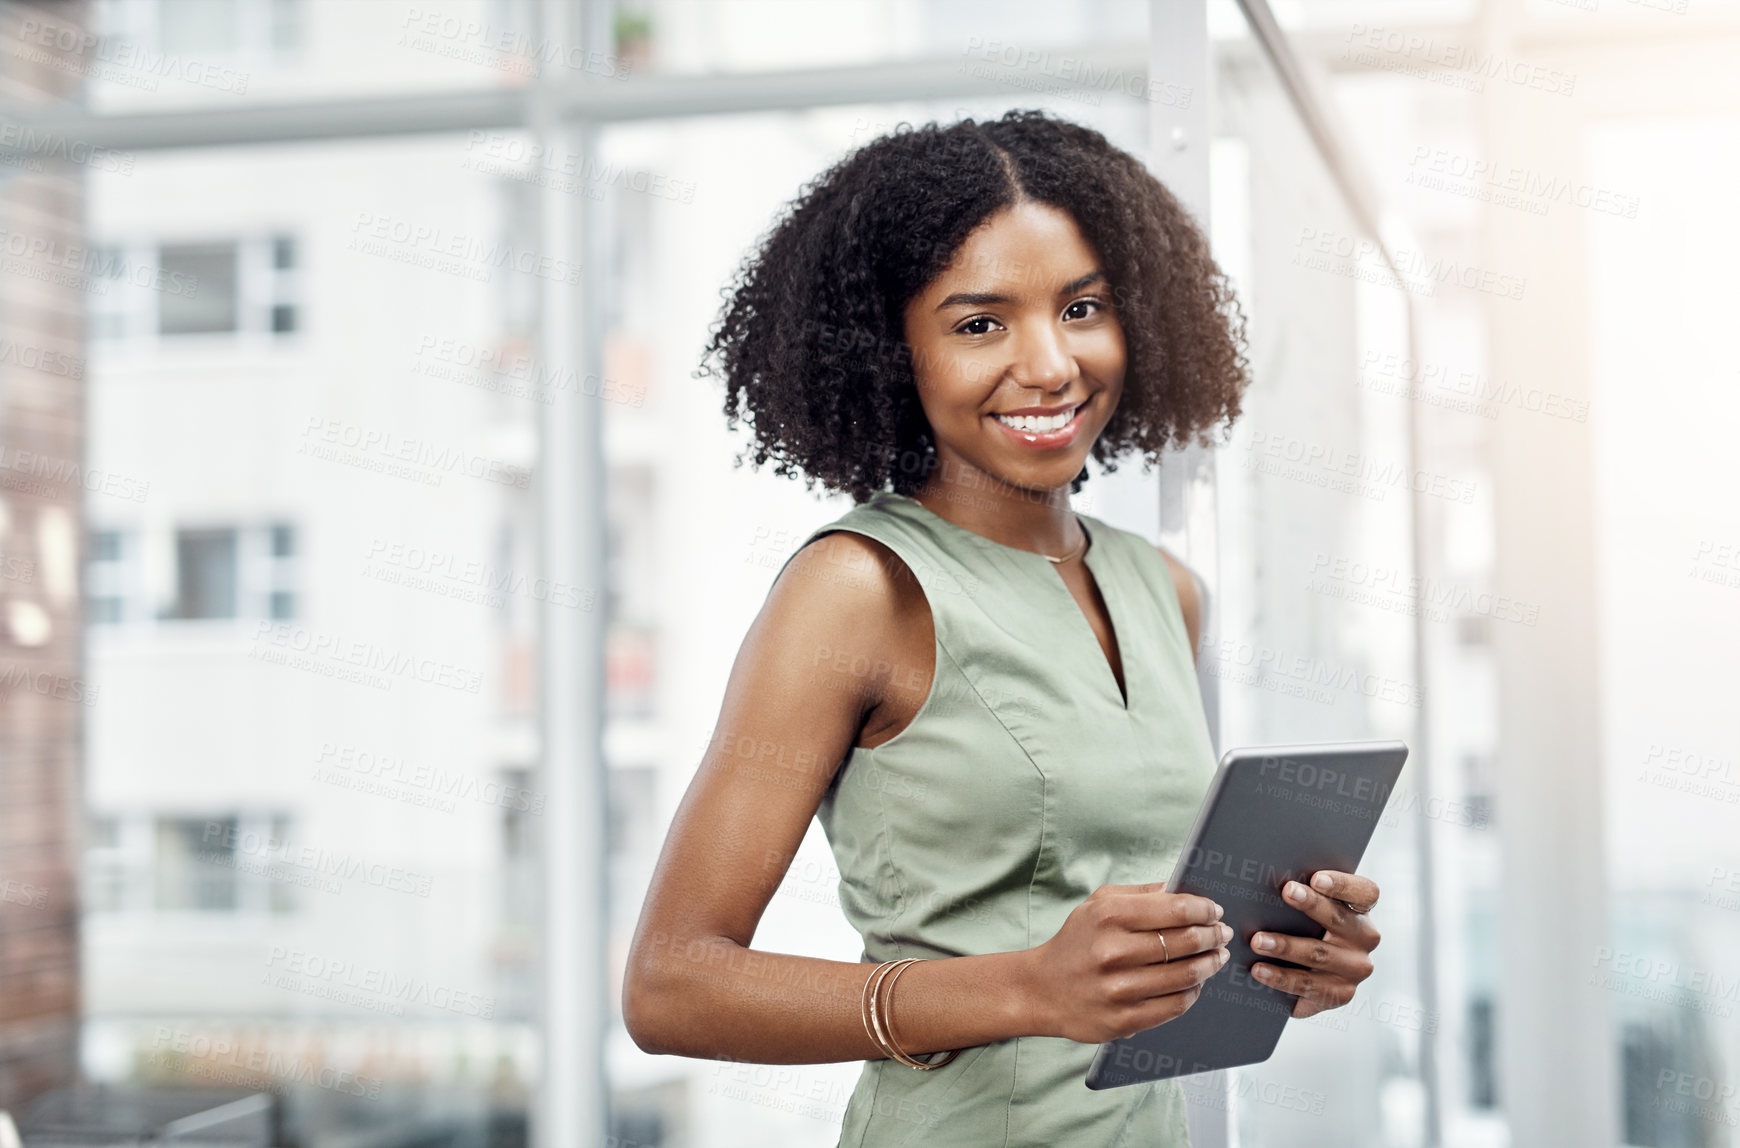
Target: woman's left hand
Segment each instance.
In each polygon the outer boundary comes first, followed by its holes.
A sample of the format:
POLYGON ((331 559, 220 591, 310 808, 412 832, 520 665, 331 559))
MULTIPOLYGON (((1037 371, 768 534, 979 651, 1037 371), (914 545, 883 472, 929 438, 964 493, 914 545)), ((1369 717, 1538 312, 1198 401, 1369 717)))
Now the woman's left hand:
POLYGON ((1259 961, 1250 966, 1257 981, 1299 997, 1291 1016, 1301 1019, 1351 1002, 1358 984, 1370 976, 1373 968, 1369 955, 1377 946, 1381 937, 1367 916, 1379 899, 1379 887, 1368 878, 1332 870, 1319 870, 1311 877, 1311 887, 1289 880, 1280 891, 1288 903, 1326 927, 1322 939, 1258 932, 1249 941, 1257 955, 1281 959, 1306 968, 1287 968, 1259 961), (1264 940, 1274 942, 1275 948, 1264 949, 1264 940))

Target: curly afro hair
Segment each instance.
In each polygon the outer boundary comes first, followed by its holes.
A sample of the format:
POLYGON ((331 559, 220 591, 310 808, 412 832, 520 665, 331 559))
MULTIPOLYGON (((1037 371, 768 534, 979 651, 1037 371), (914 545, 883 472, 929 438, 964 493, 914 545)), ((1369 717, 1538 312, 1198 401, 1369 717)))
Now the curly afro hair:
MULTIPOLYGON (((1069 213, 1103 264, 1126 341, 1125 395, 1091 452, 1108 471, 1133 450, 1151 467, 1168 444, 1193 438, 1207 446, 1212 427, 1237 419, 1248 378, 1243 312, 1196 223, 1170 192, 1135 159, 1094 130, 1031 110, 1015 110, 994 121, 906 126, 863 146, 804 187, 737 273, 697 374, 725 379, 724 410, 732 430, 747 413, 754 441, 735 461, 765 465, 866 502, 878 490, 914 495, 938 464, 929 424, 921 407, 903 318, 906 305, 945 269, 966 237, 992 215, 1026 198, 1069 213)), ((1072 493, 1088 479, 1085 467, 1072 483, 1072 493)))

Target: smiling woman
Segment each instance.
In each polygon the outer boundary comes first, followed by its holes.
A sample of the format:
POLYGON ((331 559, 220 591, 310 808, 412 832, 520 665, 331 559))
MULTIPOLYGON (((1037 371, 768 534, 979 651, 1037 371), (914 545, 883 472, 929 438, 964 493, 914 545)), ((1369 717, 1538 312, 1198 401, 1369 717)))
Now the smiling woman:
MULTIPOLYGON (((1094 131, 1025 111, 992 122, 903 130, 867 145, 816 182, 746 264, 707 357, 727 385, 726 414, 754 420, 754 459, 854 496, 854 509, 812 533, 781 569, 733 667, 714 738, 675 817, 637 927, 622 988, 624 1023, 645 1051, 770 1063, 867 1062, 844 1117, 841 1145, 1188 1145, 1182 1095, 1175 1079, 1095 1092, 1083 1083, 1098 1042, 1148 1029, 1183 1014, 1228 956, 1219 905, 1162 888, 1215 767, 1193 668, 1200 609, 1189 572, 1135 534, 1069 509, 1090 453, 1106 465, 1136 449, 1152 462, 1165 445, 1235 419, 1246 382, 1241 314, 1198 229, 1158 181, 1094 131), (840 873, 840 906, 864 939, 864 962, 848 963, 751 950, 755 930, 813 816, 827 833, 840 873)), ((1296 989, 1302 1010, 1344 1003, 1369 970, 1365 931, 1347 928, 1296 989)))
MULTIPOLYGON (((913 495, 943 462, 920 400, 927 366, 956 358, 983 384, 995 384, 994 357, 944 340, 959 326, 988 333, 993 327, 968 323, 975 310, 1003 305, 991 295, 1052 302, 1054 292, 1091 287, 1097 301, 1074 313, 1114 311, 1126 342, 1128 395, 1106 404, 1097 434, 1080 437, 1107 470, 1135 450, 1151 463, 1165 447, 1236 419, 1247 378, 1242 311, 1190 215, 1136 158, 1112 146, 1099 132, 1033 111, 1014 111, 994 122, 901 128, 852 154, 814 181, 743 269, 701 369, 726 380, 725 411, 732 426, 747 415, 754 428, 753 461, 865 500, 878 489, 913 495), (1016 250, 974 235, 992 216, 1018 207, 1052 207, 1046 239, 1073 235, 1073 272, 1051 279, 1068 259, 1037 259, 1043 240, 1016 250), (923 292, 933 310, 952 295, 942 338, 925 338, 907 305, 923 292), (945 268, 956 285, 937 289, 945 268), (1074 282, 1094 271, 1099 280, 1074 282)), ((1079 466, 1070 483, 1073 493, 1088 476, 1079 466)))

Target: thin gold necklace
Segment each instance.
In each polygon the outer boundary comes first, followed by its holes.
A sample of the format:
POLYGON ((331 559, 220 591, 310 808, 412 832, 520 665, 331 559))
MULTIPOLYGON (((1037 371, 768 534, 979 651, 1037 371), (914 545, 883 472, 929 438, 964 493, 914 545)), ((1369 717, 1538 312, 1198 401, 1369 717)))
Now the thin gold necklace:
POLYGON ((1071 560, 1085 551, 1088 541, 1087 533, 1078 520, 1078 527, 1082 532, 1082 539, 1079 545, 1070 552, 1061 557, 1057 557, 1041 554, 1054 564, 1061 564, 1071 560))

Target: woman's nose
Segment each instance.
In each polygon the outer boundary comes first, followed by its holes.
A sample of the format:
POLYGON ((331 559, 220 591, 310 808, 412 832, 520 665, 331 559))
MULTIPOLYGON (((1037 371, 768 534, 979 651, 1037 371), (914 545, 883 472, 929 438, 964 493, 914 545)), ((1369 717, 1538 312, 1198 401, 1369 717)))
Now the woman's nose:
POLYGON ((1038 324, 1019 332, 1015 341, 1015 356, 1009 371, 1012 380, 1025 387, 1055 389, 1068 384, 1075 376, 1075 363, 1067 348, 1063 333, 1053 324, 1038 324))

